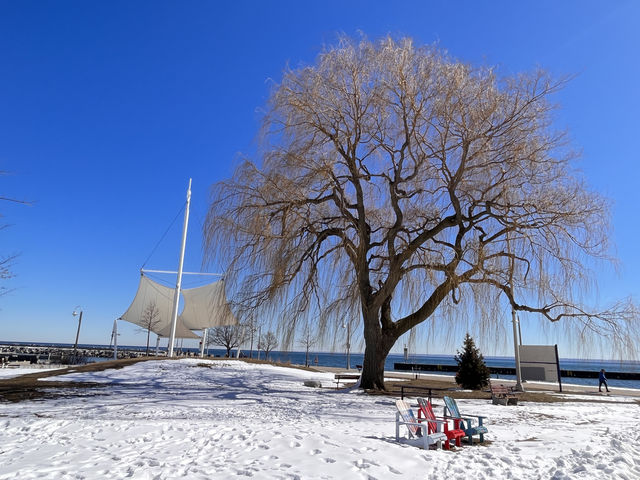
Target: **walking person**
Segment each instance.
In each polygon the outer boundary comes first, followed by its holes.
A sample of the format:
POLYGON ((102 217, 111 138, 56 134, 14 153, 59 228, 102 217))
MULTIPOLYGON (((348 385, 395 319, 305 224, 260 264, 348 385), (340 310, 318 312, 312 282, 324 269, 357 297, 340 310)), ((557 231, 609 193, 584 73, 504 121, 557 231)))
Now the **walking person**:
POLYGON ((602 388, 603 383, 606 389, 606 392, 609 392, 607 381, 605 374, 605 370, 601 369, 599 373, 599 392, 602 392, 601 388, 602 388))

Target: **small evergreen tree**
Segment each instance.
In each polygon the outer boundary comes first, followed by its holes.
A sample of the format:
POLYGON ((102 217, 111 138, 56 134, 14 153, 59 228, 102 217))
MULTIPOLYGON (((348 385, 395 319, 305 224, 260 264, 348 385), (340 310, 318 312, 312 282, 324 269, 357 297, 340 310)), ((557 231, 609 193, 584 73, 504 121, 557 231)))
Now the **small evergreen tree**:
POLYGON ((455 359, 458 365, 458 370, 455 377, 456 383, 465 389, 478 390, 489 385, 490 373, 489 369, 485 364, 483 356, 476 347, 474 342, 468 332, 465 337, 462 352, 458 350, 455 359))

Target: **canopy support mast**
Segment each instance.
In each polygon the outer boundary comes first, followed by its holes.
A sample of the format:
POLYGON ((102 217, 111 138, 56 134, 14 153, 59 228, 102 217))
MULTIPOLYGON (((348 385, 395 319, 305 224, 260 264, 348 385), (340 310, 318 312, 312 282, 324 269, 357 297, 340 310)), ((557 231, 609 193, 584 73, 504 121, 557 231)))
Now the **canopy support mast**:
POLYGON ((178 315, 179 301, 180 296, 182 275, 187 232, 191 194, 191 187, 192 179, 189 179, 183 229, 181 247, 178 270, 176 287, 174 297, 171 331, 168 348, 168 358, 173 356, 176 328, 178 315))

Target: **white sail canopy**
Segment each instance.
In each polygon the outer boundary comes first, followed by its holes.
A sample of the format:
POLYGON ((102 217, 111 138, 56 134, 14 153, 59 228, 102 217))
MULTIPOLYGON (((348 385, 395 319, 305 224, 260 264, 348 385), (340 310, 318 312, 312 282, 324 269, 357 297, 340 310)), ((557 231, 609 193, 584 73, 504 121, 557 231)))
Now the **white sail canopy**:
MULTIPOLYGON (((184 308, 176 324, 176 338, 200 338, 190 330, 200 330, 214 326, 233 325, 238 323, 233 315, 226 300, 223 280, 202 287, 181 290, 184 301, 184 308)), ((175 289, 163 286, 142 274, 136 295, 131 305, 121 319, 148 329, 162 337, 169 337, 171 332, 173 305, 175 289)))
MULTIPOLYGON (((181 323, 179 318, 176 327, 175 338, 200 338, 200 336, 194 333, 181 323)), ((169 338, 171 334, 171 323, 159 330, 154 332, 160 337, 169 338)))
POLYGON ((182 313, 179 318, 186 327, 195 330, 201 330, 207 328, 218 326, 236 325, 238 323, 230 309, 225 294, 224 281, 221 280, 201 287, 181 290, 184 300, 184 308, 182 313))

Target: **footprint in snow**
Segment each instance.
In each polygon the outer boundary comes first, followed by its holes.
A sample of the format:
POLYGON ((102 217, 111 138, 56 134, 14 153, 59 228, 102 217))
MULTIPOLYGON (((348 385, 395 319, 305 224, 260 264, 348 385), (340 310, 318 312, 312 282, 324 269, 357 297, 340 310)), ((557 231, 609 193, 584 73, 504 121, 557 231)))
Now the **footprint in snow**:
POLYGON ((322 451, 318 449, 314 449, 309 452, 311 456, 312 455, 317 455, 322 453, 322 451))
POLYGON ((326 445, 332 446, 334 447, 338 447, 342 448, 342 446, 336 443, 326 440, 325 439, 322 443, 326 445))
POLYGON ((371 467, 372 466, 377 466, 379 465, 375 463, 370 460, 363 459, 361 459, 354 462, 355 466, 360 469, 367 469, 371 467))
POLYGON ((252 477, 254 473, 248 470, 240 470, 236 472, 237 477, 238 476, 243 476, 252 477))

